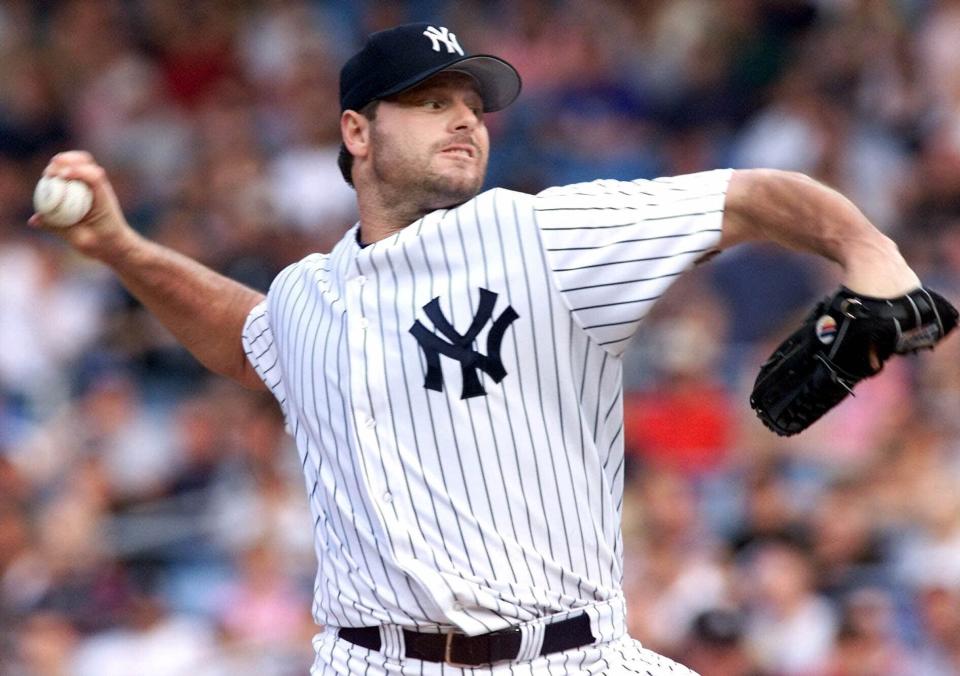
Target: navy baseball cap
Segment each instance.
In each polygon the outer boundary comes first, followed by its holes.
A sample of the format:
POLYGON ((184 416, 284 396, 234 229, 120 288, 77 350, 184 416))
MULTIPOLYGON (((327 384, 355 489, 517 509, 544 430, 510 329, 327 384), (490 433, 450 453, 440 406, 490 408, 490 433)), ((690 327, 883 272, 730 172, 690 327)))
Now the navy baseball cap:
POLYGON ((363 48, 346 62, 340 73, 340 96, 341 110, 359 110, 372 101, 398 94, 413 87, 441 71, 461 72, 472 76, 478 84, 485 112, 502 110, 516 99, 521 89, 521 79, 515 68, 504 60, 490 55, 468 55, 460 45, 456 35, 443 26, 427 23, 410 23, 371 34, 363 48))

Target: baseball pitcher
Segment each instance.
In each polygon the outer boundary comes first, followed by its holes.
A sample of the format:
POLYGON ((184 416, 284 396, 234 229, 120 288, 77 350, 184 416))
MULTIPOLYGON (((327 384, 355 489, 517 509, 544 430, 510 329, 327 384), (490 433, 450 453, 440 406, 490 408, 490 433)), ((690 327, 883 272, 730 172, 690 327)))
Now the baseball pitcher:
POLYGON ((624 465, 621 356, 650 308, 679 274, 716 252, 746 240, 766 240, 828 258, 843 267, 844 287, 816 308, 800 330, 764 364, 752 401, 764 422, 780 434, 798 433, 896 354, 932 347, 956 325, 957 313, 947 301, 923 286, 894 246, 846 198, 802 175, 770 170, 716 171, 650 180, 594 182, 551 188, 535 196, 497 188, 480 193, 490 149, 485 117, 511 104, 521 92, 520 77, 510 64, 492 55, 470 55, 453 30, 424 22, 375 33, 341 70, 341 170, 356 190, 360 220, 329 253, 315 253, 283 270, 265 297, 137 234, 127 225, 103 169, 85 152, 66 152, 53 158, 45 175, 83 180, 94 189, 93 208, 79 224, 57 231, 78 250, 111 266, 126 286, 209 368, 252 388, 269 388, 280 404, 300 454, 313 521, 318 564, 313 610, 323 631, 316 636, 313 674, 677 674, 689 671, 641 646, 625 633, 621 523, 624 465))

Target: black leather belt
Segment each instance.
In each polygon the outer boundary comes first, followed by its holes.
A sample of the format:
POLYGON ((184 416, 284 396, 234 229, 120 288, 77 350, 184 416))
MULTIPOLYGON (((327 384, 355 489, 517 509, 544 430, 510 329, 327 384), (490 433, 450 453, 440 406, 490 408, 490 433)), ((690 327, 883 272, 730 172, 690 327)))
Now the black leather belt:
MULTIPOLYGON (((476 667, 516 659, 521 649, 521 630, 517 627, 475 636, 469 636, 458 632, 436 633, 422 633, 403 629, 406 658, 434 662, 442 662, 456 666, 476 667)), ((596 639, 592 633, 589 618, 585 613, 544 626, 544 640, 539 655, 546 655, 592 644, 596 639)), ((380 627, 339 628, 338 637, 367 649, 379 651, 381 647, 380 627)))

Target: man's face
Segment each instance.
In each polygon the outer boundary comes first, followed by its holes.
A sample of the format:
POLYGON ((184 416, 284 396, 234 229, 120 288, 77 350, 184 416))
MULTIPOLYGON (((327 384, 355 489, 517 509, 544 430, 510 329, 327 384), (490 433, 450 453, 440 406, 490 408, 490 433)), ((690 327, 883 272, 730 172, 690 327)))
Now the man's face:
POLYGON ((381 102, 371 126, 371 165, 376 179, 393 194, 412 201, 425 210, 450 207, 470 199, 479 192, 484 179, 489 150, 489 136, 483 120, 483 103, 472 78, 461 73, 443 72, 415 88, 381 102))

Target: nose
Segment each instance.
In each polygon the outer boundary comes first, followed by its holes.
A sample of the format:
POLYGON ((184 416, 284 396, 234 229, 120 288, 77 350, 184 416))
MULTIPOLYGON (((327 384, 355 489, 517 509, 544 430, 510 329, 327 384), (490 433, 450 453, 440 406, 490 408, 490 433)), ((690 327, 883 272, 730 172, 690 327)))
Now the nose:
POLYGON ((452 123, 455 130, 468 130, 472 129, 478 125, 480 121, 480 116, 464 99, 459 99, 454 102, 453 108, 454 114, 452 123))

